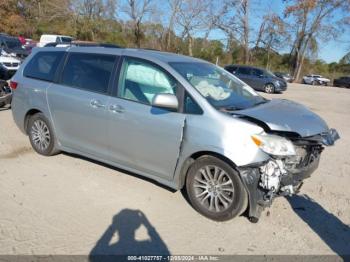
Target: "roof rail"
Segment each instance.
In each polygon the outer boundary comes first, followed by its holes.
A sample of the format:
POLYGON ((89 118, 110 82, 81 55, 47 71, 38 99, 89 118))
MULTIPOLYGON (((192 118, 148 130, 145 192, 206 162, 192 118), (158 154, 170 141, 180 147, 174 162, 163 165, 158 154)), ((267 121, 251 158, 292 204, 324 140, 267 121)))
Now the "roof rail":
POLYGON ((123 47, 114 44, 104 43, 91 43, 87 42, 75 43, 64 43, 50 42, 52 43, 48 43, 43 47, 55 47, 61 45, 65 47, 75 47, 73 46, 80 47, 97 47, 114 48, 121 48, 123 47))

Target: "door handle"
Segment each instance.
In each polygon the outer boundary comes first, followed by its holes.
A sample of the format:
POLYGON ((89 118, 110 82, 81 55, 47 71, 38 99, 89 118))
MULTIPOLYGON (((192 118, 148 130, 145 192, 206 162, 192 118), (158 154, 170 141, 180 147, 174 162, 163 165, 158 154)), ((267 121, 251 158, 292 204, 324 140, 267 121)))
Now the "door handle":
POLYGON ((115 113, 123 113, 125 110, 122 106, 118 105, 111 105, 109 108, 109 110, 115 113))
POLYGON ((99 101, 99 100, 94 99, 90 101, 90 105, 95 108, 103 108, 106 106, 99 101))

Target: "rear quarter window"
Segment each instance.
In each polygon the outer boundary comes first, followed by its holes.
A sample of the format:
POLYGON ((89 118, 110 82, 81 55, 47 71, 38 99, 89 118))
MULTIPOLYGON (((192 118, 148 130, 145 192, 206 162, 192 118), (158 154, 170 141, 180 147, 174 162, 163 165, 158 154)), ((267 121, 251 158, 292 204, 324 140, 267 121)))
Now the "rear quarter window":
POLYGON ((60 62, 63 57, 65 52, 38 52, 28 63, 25 68, 23 73, 25 77, 48 81, 53 81, 55 76, 56 70, 60 62))

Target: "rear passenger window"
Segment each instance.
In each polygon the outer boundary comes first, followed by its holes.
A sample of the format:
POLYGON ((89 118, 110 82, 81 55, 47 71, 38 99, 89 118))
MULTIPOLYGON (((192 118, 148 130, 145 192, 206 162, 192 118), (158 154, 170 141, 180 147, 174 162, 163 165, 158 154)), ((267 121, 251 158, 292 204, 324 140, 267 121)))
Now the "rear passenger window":
POLYGON ((48 81, 53 81, 56 71, 57 68, 61 60, 64 55, 64 52, 38 52, 28 63, 25 68, 23 73, 25 77, 26 77, 43 80, 48 81))
POLYGON ((108 88, 109 80, 111 76, 116 58, 115 56, 109 55, 92 54, 84 53, 71 53, 69 56, 61 76, 61 84, 82 89, 89 91, 101 93, 107 93, 108 88))
POLYGON ((263 71, 258 69, 251 69, 251 75, 257 76, 261 76, 264 75, 263 71))
POLYGON ((237 73, 246 75, 250 75, 250 69, 249 68, 241 67, 242 68, 238 68, 237 73))
POLYGON ((225 69, 227 69, 227 71, 231 73, 236 72, 237 68, 236 66, 229 66, 225 69))

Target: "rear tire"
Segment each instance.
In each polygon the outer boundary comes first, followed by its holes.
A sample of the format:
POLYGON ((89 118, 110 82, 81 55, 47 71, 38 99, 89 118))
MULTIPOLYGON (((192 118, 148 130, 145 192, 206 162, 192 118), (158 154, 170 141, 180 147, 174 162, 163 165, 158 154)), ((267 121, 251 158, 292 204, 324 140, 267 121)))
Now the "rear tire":
POLYGON ((186 189, 189 200, 192 205, 199 213, 208 218, 217 221, 224 221, 229 220, 241 214, 246 210, 248 203, 248 196, 240 177, 239 173, 228 164, 220 159, 212 156, 202 156, 193 163, 188 172, 186 179, 186 189))
POLYGON ((59 150, 55 147, 56 141, 54 133, 50 123, 48 119, 41 113, 37 113, 30 117, 28 122, 27 131, 31 145, 36 152, 42 155, 49 156, 59 153, 59 150))

